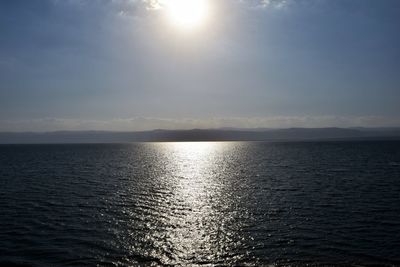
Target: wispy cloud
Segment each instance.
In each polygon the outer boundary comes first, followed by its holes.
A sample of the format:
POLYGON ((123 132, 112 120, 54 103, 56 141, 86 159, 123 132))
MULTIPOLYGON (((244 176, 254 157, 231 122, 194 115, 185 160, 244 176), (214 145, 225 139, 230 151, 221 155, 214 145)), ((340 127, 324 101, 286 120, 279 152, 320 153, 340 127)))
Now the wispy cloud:
MULTIPOLYGON (((121 13, 128 15, 134 15, 136 10, 141 9, 148 10, 150 11, 163 9, 168 1, 169 0, 111 0, 111 3, 115 9, 115 7, 119 9, 121 13)), ((263 8, 261 9, 271 8, 280 9, 288 6, 293 0, 233 0, 235 1, 229 0, 225 0, 226 3, 233 3, 238 2, 244 4, 248 7, 253 8, 263 8)), ((89 1, 87 0, 67 0, 71 2, 82 3, 82 1, 89 1)), ((58 0, 52 0, 55 1, 60 1, 58 0)))
MULTIPOLYGON (((163 10, 169 0, 48 0, 54 5, 58 6, 63 5, 63 6, 67 5, 82 8, 90 9, 94 7, 100 7, 107 12, 110 12, 123 17, 142 17, 146 12, 151 12, 163 10)), ((287 7, 291 4, 293 0, 227 0, 215 1, 209 0, 214 4, 224 6, 240 3, 242 8, 255 9, 282 9, 287 7)))
MULTIPOLYGON (((270 7, 277 8, 281 8, 287 6, 291 0, 236 0, 236 2, 240 2, 252 6, 266 8, 270 7)), ((148 9, 158 9, 163 8, 168 1, 169 0, 130 0, 132 1, 126 0, 115 0, 117 1, 132 2, 130 3, 138 4, 140 1, 145 4, 148 9)), ((233 2, 235 1, 229 0, 229 2, 233 2)))
POLYGON ((280 9, 288 6, 290 2, 290 0, 241 0, 241 2, 251 5, 252 7, 261 8, 273 8, 280 9))

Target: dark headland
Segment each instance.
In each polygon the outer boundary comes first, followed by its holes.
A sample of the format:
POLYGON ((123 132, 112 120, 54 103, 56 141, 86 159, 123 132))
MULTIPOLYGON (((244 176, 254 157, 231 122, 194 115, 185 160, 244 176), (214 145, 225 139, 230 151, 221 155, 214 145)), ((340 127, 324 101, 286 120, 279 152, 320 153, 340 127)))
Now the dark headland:
POLYGON ((232 128, 210 129, 172 130, 158 130, 134 132, 94 131, 66 131, 44 132, 0 132, 0 144, 29 144, 52 143, 114 143, 137 142, 168 142, 191 141, 311 141, 340 140, 400 140, 400 128, 333 128, 297 128, 275 129, 242 129, 232 128))

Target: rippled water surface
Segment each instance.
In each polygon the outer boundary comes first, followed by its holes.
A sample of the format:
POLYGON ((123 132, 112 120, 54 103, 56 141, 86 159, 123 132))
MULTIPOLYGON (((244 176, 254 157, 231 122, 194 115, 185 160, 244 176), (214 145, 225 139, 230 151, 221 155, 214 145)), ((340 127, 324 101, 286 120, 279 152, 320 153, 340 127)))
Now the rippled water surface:
POLYGON ((249 142, 200 143, 166 143, 87 145, 0 145, 0 263, 25 264, 29 266, 95 266, 222 265, 340 265, 355 264, 400 265, 400 142, 253 143, 249 142))

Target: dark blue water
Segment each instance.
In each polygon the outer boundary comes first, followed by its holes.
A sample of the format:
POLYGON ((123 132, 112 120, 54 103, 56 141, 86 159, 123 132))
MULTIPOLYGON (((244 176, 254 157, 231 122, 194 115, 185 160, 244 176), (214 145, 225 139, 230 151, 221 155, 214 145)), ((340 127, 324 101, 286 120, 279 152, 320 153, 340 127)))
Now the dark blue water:
POLYGON ((0 145, 0 264, 11 263, 32 266, 113 266, 203 265, 207 266, 246 265, 254 266, 267 265, 400 265, 400 142, 385 142, 231 143, 167 143, 88 145, 0 145))

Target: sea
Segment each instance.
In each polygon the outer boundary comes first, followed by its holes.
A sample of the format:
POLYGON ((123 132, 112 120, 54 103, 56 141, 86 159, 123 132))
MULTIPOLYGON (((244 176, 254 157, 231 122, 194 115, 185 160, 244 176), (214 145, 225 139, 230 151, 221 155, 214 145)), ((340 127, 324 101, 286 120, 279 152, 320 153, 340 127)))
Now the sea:
POLYGON ((0 145, 0 266, 400 266, 400 141, 331 141, 327 142, 202 142, 51 145, 0 145))

